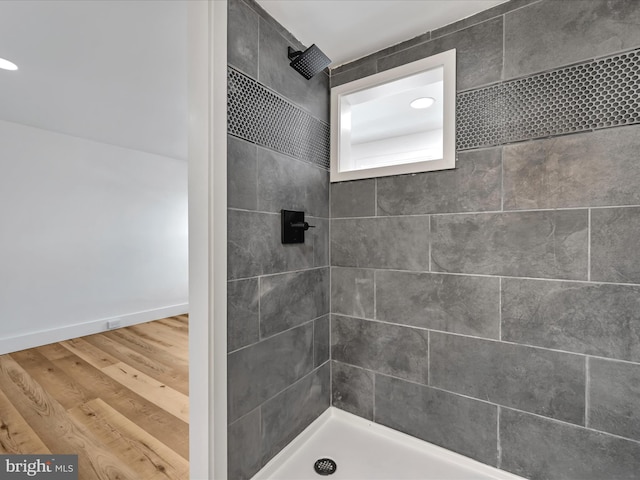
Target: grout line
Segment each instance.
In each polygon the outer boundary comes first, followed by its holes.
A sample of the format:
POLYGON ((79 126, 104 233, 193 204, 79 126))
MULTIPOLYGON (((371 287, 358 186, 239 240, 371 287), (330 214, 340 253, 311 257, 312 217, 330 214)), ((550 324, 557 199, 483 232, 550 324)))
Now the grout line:
MULTIPOLYGON (((248 209, 236 207, 228 207, 226 211, 233 212, 239 212, 246 213, 267 215, 280 216, 281 212, 268 211, 255 209, 248 209)), ((324 216, 309 214, 305 213, 305 218, 318 219, 328 220, 331 218, 328 216, 324 216)), ((342 217, 345 219, 359 218, 357 217, 342 217)))
POLYGON ((329 314, 328 318, 329 330, 329 360, 328 358, 329 364, 330 388, 330 404, 333 405, 333 363, 332 340, 332 314, 329 314))
POLYGON ((314 320, 311 329, 311 333, 312 339, 311 344, 311 348, 312 364, 314 369, 317 368, 316 365, 316 320, 314 320))
POLYGON ((427 386, 431 386, 431 331, 428 330, 427 333, 427 386))
POLYGON ((432 267, 432 243, 433 239, 432 232, 432 215, 429 215, 428 230, 428 236, 429 240, 428 245, 428 266, 429 272, 432 272, 433 268, 432 267))
MULTIPOLYGON (((517 276, 506 276, 499 274, 485 274, 457 272, 445 272, 435 271, 431 272, 426 270, 407 270, 391 268, 352 266, 333 266, 333 268, 373 270, 421 275, 441 275, 460 276, 484 278, 497 278, 501 277, 507 280, 527 280, 551 282, 577 283, 591 285, 610 285, 628 287, 640 287, 640 283, 624 283, 616 282, 594 281, 560 278, 548 278, 517 276)), ((234 279, 229 281, 243 280, 241 279, 234 279)))
MULTIPOLYGON (((613 209, 640 208, 640 205, 616 205, 594 206, 565 207, 549 208, 526 209, 500 210, 470 211, 448 212, 430 212, 414 214, 402 214, 371 216, 345 217, 335 217, 330 220, 345 221, 364 220, 419 217, 438 216, 460 216, 465 215, 469 216, 490 215, 510 215, 524 213, 551 213, 569 211, 579 211, 598 210, 613 209)), ((234 208, 228 210, 279 215, 278 213, 270 212, 261 212, 250 210, 245 210, 234 208)), ((315 218, 327 218, 325 217, 317 217, 309 216, 315 218)))
POLYGON ((500 148, 500 152, 501 174, 501 205, 500 209, 503 213, 504 211, 504 198, 505 194, 504 189, 504 148, 500 148))
POLYGON ((461 333, 411 325, 392 322, 384 320, 358 317, 342 314, 332 314, 336 317, 340 317, 349 319, 365 321, 406 328, 446 335, 468 338, 487 342, 500 343, 522 347, 561 353, 568 355, 583 357, 588 355, 592 358, 608 361, 636 365, 640 365, 640 361, 637 362, 609 357, 599 356, 579 352, 564 350, 537 345, 528 344, 505 340, 500 340, 495 338, 483 337, 461 333))
MULTIPOLYGON (((254 79, 257 83, 257 79, 262 78, 260 66, 260 48, 256 48, 256 78, 254 79)), ((257 14, 259 18, 257 24, 258 22, 258 27, 257 31, 258 39, 262 38, 261 37, 261 27, 262 21, 260 21, 260 18, 264 19, 266 22, 270 23, 266 18, 265 20, 262 14, 261 16, 261 12, 258 12, 250 6, 248 7, 257 14)), ((247 77, 251 78, 248 74, 247 77)), ((229 8, 229 6, 226 7, 229 8)))
POLYGON ((246 417, 251 414, 257 411, 258 416, 261 423, 261 416, 262 418, 261 412, 261 408, 262 404, 252 409, 248 412, 242 415, 236 419, 230 422, 228 422, 228 426, 230 426, 238 422, 246 417))
MULTIPOLYGON (((327 221, 327 235, 326 239, 327 243, 327 260, 329 271, 329 290, 328 294, 329 298, 328 328, 329 328, 328 336, 329 378, 329 385, 330 405, 333 406, 333 365, 333 334, 333 309, 332 280, 334 268, 331 261, 331 248, 332 214, 332 190, 333 190, 331 182, 329 180, 328 187, 329 217, 327 221)), ((331 73, 329 79, 329 85, 331 82, 331 73)))
POLYGON ((262 286, 262 278, 258 276, 258 342, 259 342, 263 339, 262 334, 262 315, 261 308, 262 286))
POLYGON ((373 318, 377 320, 377 315, 378 311, 377 306, 377 270, 374 270, 373 273, 373 318))
POLYGON ((590 427, 586 427, 558 419, 544 416, 539 414, 526 411, 511 407, 507 407, 503 405, 500 405, 501 408, 505 408, 510 410, 539 418, 550 422, 554 422, 559 423, 565 426, 585 430, 590 432, 594 432, 599 434, 604 435, 634 443, 635 444, 640 445, 640 440, 630 438, 621 436, 613 433, 602 430, 598 430, 590 427))
POLYGON ((376 372, 374 372, 376 371, 372 372, 372 403, 372 420, 375 421, 376 419, 376 372))
POLYGON ((587 281, 591 281, 591 223, 591 207, 588 210, 588 215, 587 242, 588 240, 587 247, 587 281))
MULTIPOLYGON (((328 337, 329 361, 331 361, 332 355, 331 319, 333 311, 332 281, 333 273, 333 267, 331 264, 331 241, 332 217, 332 186, 331 182, 328 182, 328 206, 327 233, 326 239, 327 243, 326 249, 327 253, 327 264, 329 279, 328 293, 329 301, 329 313, 328 311, 329 319, 329 335, 328 337)), ((330 363, 330 397, 332 400, 332 386, 333 384, 332 367, 330 363)))
POLYGON ((502 19, 502 63, 500 79, 501 83, 505 81, 505 77, 506 49, 506 28, 507 20, 506 15, 510 12, 505 12, 501 15, 502 19))
MULTIPOLYGON (((326 361, 318 366, 313 368, 308 372, 302 376, 273 395, 267 398, 256 408, 260 408, 272 400, 276 397, 291 389, 300 383, 316 373, 328 363, 326 361)), ((240 419, 236 419, 235 422, 240 419)))
MULTIPOLYGON (((327 322, 329 325, 329 362, 333 362, 333 353, 331 347, 332 332, 331 325, 333 323, 330 319, 334 316, 331 313, 327 315, 327 322)), ((331 379, 332 382, 333 380, 333 368, 330 368, 329 376, 331 379)))
POLYGON ((499 321, 498 328, 498 338, 501 342, 502 340, 502 277, 499 277, 499 289, 498 310, 498 317, 499 321))
MULTIPOLYGON (((401 214, 391 215, 369 216, 345 217, 335 217, 330 219, 344 221, 361 220, 381 218, 394 218, 415 217, 438 216, 480 215, 494 214, 492 215, 505 214, 534 213, 573 211, 585 211, 591 209, 597 210, 608 209, 635 208, 639 208, 640 204, 633 204, 631 205, 613 205, 591 206, 587 205, 583 206, 571 207, 537 208, 498 210, 470 211, 444 212, 429 212, 413 214, 401 214)), ((230 208, 227 210, 244 211, 253 213, 280 214, 272 212, 259 212, 252 210, 246 210, 234 208, 230 208)), ((327 218, 325 217, 316 217, 319 218, 327 218)))
POLYGON ((499 404, 497 407, 497 425, 496 429, 497 437, 497 468, 499 469, 501 468, 502 460, 502 449, 500 431, 500 425, 501 407, 499 404))
POLYGON ((325 265, 323 266, 314 266, 302 269, 296 270, 292 270, 267 274, 263 274, 249 277, 243 277, 228 279, 227 282, 234 282, 252 279, 269 278, 271 277, 282 276, 290 274, 297 274, 304 273, 316 270, 326 269, 329 268, 329 265, 325 265))
POLYGON ((347 365, 362 369, 371 372, 375 375, 380 375, 421 387, 435 390, 458 397, 476 401, 480 403, 497 407, 500 409, 500 415, 504 409, 506 409, 527 415, 533 416, 551 422, 555 422, 566 426, 589 431, 628 441, 640 445, 640 440, 636 440, 631 438, 621 436, 613 433, 584 426, 578 424, 555 418, 549 417, 528 411, 523 410, 510 406, 501 405, 496 403, 445 389, 429 385, 425 385, 417 382, 385 373, 380 373, 374 370, 370 370, 359 366, 341 362, 347 365))
POLYGON ((256 342, 251 343, 240 347, 234 350, 227 352, 227 355, 231 355, 240 351, 248 348, 253 347, 265 341, 267 341, 280 335, 284 334, 293 330, 299 328, 312 324, 317 320, 330 314, 324 314, 309 320, 303 322, 299 324, 278 332, 269 335, 262 338, 256 342))
POLYGON ((374 178, 374 213, 375 217, 376 217, 380 216, 379 212, 378 203, 378 178, 374 178))
POLYGON ((590 406, 590 357, 586 355, 585 362, 585 427, 589 427, 590 420, 589 416, 590 406))

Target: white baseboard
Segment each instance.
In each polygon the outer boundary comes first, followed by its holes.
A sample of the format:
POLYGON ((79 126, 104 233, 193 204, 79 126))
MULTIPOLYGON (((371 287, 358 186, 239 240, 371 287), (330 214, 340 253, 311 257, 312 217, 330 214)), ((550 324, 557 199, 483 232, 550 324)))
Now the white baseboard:
POLYGON ((4 354, 75 338, 102 332, 108 330, 108 322, 118 322, 119 328, 178 315, 188 313, 189 304, 185 303, 161 308, 131 313, 115 317, 104 318, 76 324, 63 326, 52 329, 26 333, 21 335, 9 337, 0 337, 0 354, 4 354))

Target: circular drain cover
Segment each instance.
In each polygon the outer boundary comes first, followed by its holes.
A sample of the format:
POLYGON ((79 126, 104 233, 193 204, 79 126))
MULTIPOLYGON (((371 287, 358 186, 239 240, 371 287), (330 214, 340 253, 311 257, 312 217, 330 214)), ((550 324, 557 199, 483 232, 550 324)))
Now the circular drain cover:
POLYGON ((325 476, 333 474, 337 470, 337 466, 335 461, 331 459, 327 458, 321 458, 316 461, 314 465, 314 469, 317 474, 325 476))

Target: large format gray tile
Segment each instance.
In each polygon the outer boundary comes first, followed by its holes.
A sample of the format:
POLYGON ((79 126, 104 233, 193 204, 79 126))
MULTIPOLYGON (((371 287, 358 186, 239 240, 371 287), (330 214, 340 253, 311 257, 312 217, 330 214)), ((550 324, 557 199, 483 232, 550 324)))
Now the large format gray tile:
POLYGON ((497 407, 492 405, 446 392, 380 375, 375 375, 375 421, 379 423, 493 466, 497 464, 497 407))
POLYGON ((262 466, 261 459, 261 430, 260 409, 256 409, 228 426, 228 473, 230 479, 239 480, 247 480, 253 477, 262 466))
POLYGON ((302 244, 292 244, 282 245, 281 240, 281 222, 279 214, 262 213, 232 210, 228 210, 228 278, 232 279, 249 277, 313 267, 314 263, 314 246, 309 241, 302 244))
POLYGON ((504 75, 505 79, 525 75, 632 48, 640 45, 640 3, 635 0, 578 0, 566 1, 546 0, 509 13, 505 15, 505 46, 504 75))
POLYGON ((374 270, 337 267, 331 267, 331 303, 332 313, 336 313, 351 316, 367 318, 373 318, 374 314, 374 270))
POLYGON ((431 252, 433 271, 547 278, 587 279, 588 210, 555 211, 522 212, 446 215, 437 215, 432 218, 431 231, 432 243, 431 252))
POLYGON ((640 443, 630 441, 587 429, 501 407, 499 424, 502 455, 501 468, 532 480, 605 480, 637 480, 640 469, 640 443))
POLYGON ((455 169, 409 175, 384 177, 377 180, 377 195, 378 215, 408 215, 434 213, 476 212, 501 209, 501 147, 491 149, 458 153, 455 169))
POLYGON ((262 410, 262 455, 263 465, 267 462, 300 433, 330 406, 330 365, 327 363, 263 405, 262 410))
MULTIPOLYGON (((367 56, 337 67, 331 70, 333 83, 333 77, 354 70, 363 70, 362 75, 354 75, 349 81, 367 76, 377 72, 376 64, 378 59, 385 57, 398 52, 426 42, 431 39, 431 32, 426 32, 410 39, 390 46, 377 51, 367 56)), ((332 84, 332 87, 337 85, 332 84)))
POLYGON ((425 216, 414 216, 410 217, 392 217, 357 219, 336 219, 331 221, 331 266, 367 267, 372 268, 388 268, 406 270, 428 270, 429 262, 428 256, 429 242, 429 218, 425 216))
POLYGON ((312 370, 313 366, 313 324, 309 323, 300 327, 293 329, 232 353, 228 357, 228 415, 231 422, 239 418, 289 386, 312 370))
POLYGON ((588 427, 640 441, 640 364, 635 364, 612 361, 594 358, 589 358, 589 398, 588 427))
POLYGON ((330 359, 330 315, 326 315, 320 318, 319 318, 314 321, 314 368, 316 368, 330 359))
POLYGON ((591 213, 591 280, 624 283, 640 283, 640 257, 636 254, 640 232, 640 207, 632 207, 630 208, 620 208, 594 209, 591 213))
POLYGON ((502 340, 574 352, 640 362, 640 313, 638 306, 640 287, 631 286, 515 279, 504 278, 502 288, 502 340))
POLYGON ((259 74, 258 79, 261 83, 277 92, 310 113, 318 119, 327 123, 329 122, 329 76, 324 72, 320 72, 311 79, 307 80, 290 66, 287 51, 291 43, 280 34, 270 23, 261 18, 259 36, 259 74))
POLYGON ((346 182, 331 183, 331 218, 352 217, 367 217, 376 215, 375 194, 375 179, 362 180, 346 182))
POLYGON ((476 14, 453 23, 437 29, 432 32, 432 38, 436 38, 440 36, 446 35, 485 21, 504 14, 508 12, 535 2, 542 1, 540 0, 511 0, 480 12, 476 14))
POLYGON ((361 66, 370 62, 375 55, 375 54, 368 55, 345 64, 330 68, 332 77, 333 76, 344 72, 361 66))
POLYGON ((428 382, 428 331, 348 317, 332 315, 331 336, 332 347, 331 351, 332 359, 345 363, 424 384, 428 382))
POLYGON ((369 420, 373 420, 374 403, 374 374, 361 368, 355 367, 339 362, 334 361, 331 363, 332 371, 332 404, 333 406, 369 420))
POLYGON ((257 185, 258 209, 262 211, 279 213, 282 209, 304 211, 306 216, 329 217, 329 175, 327 171, 311 164, 294 159, 286 155, 264 148, 258 148, 257 160, 259 181, 257 185))
POLYGON ((227 347, 228 351, 232 351, 247 345, 257 342, 259 338, 259 291, 257 278, 234 281, 228 282, 227 289, 227 307, 228 311, 227 316, 227 347))
POLYGON ((243 0, 264 20, 289 42, 292 47, 299 50, 303 47, 299 40, 272 16, 255 0, 243 0))
POLYGON ((378 71, 383 71, 445 51, 455 48, 457 60, 457 90, 464 90, 495 82, 501 80, 503 53, 503 17, 498 17, 460 31, 434 39, 430 41, 378 59, 378 71))
POLYGON ((585 360, 582 356, 511 344, 432 332, 430 340, 430 385, 447 390, 503 405, 573 423, 584 425, 585 399, 585 360))
POLYGON ((378 73, 378 61, 383 58, 418 45, 422 45, 431 39, 431 32, 426 32, 422 34, 398 44, 392 45, 367 56, 331 70, 331 88, 378 73))
POLYGON ((499 278, 494 278, 424 273, 380 271, 376 273, 376 318, 389 322, 491 338, 499 338, 500 293, 499 278))
POLYGON ((256 145, 241 139, 228 135, 227 148, 228 170, 227 179, 228 207, 250 210, 256 210, 258 205, 257 198, 257 149, 256 145))
POLYGON ((504 206, 506 210, 616 205, 640 205, 640 164, 637 160, 637 153, 640 149, 640 126, 630 126, 505 146, 503 155, 504 167, 504 206))
POLYGON ((362 62, 352 68, 337 71, 336 73, 332 69, 330 81, 331 88, 377 73, 377 62, 375 57, 370 57, 367 62, 362 62))
POLYGON ((228 5, 227 54, 227 60, 229 64, 242 71, 253 78, 257 78, 258 72, 258 44, 259 16, 241 0, 230 0, 228 5))
POLYGON ((260 330, 262 338, 272 335, 329 313, 329 268, 324 268, 310 270, 263 277, 260 282, 260 330))
POLYGON ((305 242, 309 241, 313 245, 314 253, 314 261, 313 265, 316 267, 329 266, 329 230, 330 220, 327 218, 309 217, 305 217, 305 220, 314 227, 306 231, 305 236, 305 242))
POLYGON ((374 57, 379 58, 386 57, 390 55, 417 45, 423 44, 427 42, 432 39, 432 32, 426 32, 418 35, 414 37, 397 44, 386 47, 381 50, 370 55, 369 57, 374 57))

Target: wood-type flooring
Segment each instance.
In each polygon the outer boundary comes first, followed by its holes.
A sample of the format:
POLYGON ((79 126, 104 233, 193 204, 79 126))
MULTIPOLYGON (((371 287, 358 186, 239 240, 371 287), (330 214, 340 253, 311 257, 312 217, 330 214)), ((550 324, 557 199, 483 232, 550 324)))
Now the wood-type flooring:
POLYGON ((0 356, 0 454, 77 454, 79 479, 130 480, 180 480, 189 478, 188 447, 189 400, 188 395, 188 316, 177 316, 0 356))

